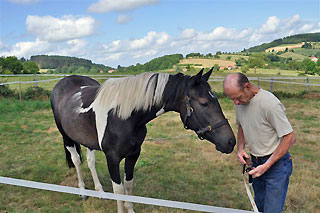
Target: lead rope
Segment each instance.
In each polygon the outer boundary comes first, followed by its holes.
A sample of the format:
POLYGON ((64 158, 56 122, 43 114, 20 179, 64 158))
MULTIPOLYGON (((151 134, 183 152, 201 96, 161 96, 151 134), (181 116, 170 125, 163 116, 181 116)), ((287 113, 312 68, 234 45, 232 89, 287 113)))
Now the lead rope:
MULTIPOLYGON (((243 165, 242 177, 245 187, 247 195, 248 195, 250 202, 253 208, 254 212, 259 213, 258 209, 254 200, 251 192, 245 178, 245 172, 248 171, 246 172, 250 171, 251 167, 248 167, 246 171, 246 164, 243 165)), ((249 183, 253 182, 252 181, 250 177, 250 174, 249 176, 249 183)))

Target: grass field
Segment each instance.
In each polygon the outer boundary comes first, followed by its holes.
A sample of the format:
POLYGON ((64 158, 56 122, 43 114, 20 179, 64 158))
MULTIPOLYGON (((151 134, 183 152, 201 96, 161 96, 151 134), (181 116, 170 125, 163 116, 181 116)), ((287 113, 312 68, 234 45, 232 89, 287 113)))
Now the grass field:
POLYGON ((289 58, 290 56, 293 60, 297 60, 301 61, 305 59, 305 58, 309 58, 306 56, 302 55, 295 52, 286 52, 282 54, 281 53, 280 57, 289 58))
MULTIPOLYGON (((220 154, 210 142, 199 140, 192 131, 185 130, 177 113, 170 112, 163 115, 149 123, 147 137, 142 147, 142 152, 135 168, 134 195, 163 199, 197 203, 224 207, 250 210, 251 207, 242 182, 241 167, 236 159, 236 150, 230 155, 220 154)), ((9 99, 0 99, 0 176, 10 177, 77 187, 77 177, 74 169, 67 169, 61 137, 56 128, 48 101, 20 101, 9 99)), ((307 94, 304 98, 285 98, 281 100, 286 108, 288 117, 292 124, 297 137, 297 143, 290 149, 293 157, 294 169, 290 184, 285 208, 285 212, 320 212, 320 162, 319 158, 320 152, 320 92, 319 92, 307 94)), ((0 184, 0 212, 116 212, 116 202, 91 198, 83 202, 78 196, 74 195, 30 189, 0 184)), ((96 152, 97 163, 97 171, 105 191, 112 192, 112 187, 106 165, 106 161, 102 152, 96 152)), ((223 97, 220 101, 223 110, 236 134, 236 129, 233 102, 223 97)), ((138 212, 189 212, 181 210, 136 204, 133 208, 138 212)), ((86 161, 82 166, 86 188, 94 189, 92 179, 86 161)), ((297 90, 296 85, 276 85, 280 90, 289 91, 297 90)), ((221 91, 222 82, 210 82, 214 91, 221 91)), ((260 83, 263 88, 268 89, 268 84, 264 85, 260 83)))
POLYGON ((195 66, 198 68, 210 68, 217 64, 220 66, 234 65, 236 63, 232 61, 223 60, 209 59, 203 59, 199 58, 197 59, 184 59, 180 60, 179 64, 193 64, 200 65, 201 63, 201 66, 195 66))

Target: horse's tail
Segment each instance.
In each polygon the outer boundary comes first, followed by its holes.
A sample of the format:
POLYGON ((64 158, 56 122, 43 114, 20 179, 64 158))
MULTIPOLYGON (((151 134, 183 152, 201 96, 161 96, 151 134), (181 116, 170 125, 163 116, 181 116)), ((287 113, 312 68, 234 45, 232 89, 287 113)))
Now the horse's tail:
POLYGON ((69 151, 66 147, 68 146, 68 147, 72 146, 76 148, 77 153, 79 154, 81 163, 82 163, 82 157, 80 144, 79 144, 75 142, 67 136, 64 136, 63 134, 64 148, 66 156, 66 161, 70 169, 71 168, 75 167, 75 166, 73 162, 71 157, 71 153, 69 151))

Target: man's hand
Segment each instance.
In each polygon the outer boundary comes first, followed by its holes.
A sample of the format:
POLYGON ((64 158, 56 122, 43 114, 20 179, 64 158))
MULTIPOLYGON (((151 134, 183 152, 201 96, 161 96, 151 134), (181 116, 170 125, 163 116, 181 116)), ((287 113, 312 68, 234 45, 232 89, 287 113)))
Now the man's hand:
POLYGON ((267 168, 265 164, 261 164, 263 165, 260 165, 257 167, 256 168, 252 167, 252 170, 247 173, 250 175, 252 175, 253 178, 255 178, 259 177, 266 172, 268 168, 267 168))
POLYGON ((238 155, 237 153, 238 160, 239 160, 241 164, 247 164, 245 160, 245 158, 249 158, 249 156, 245 151, 244 149, 240 149, 239 151, 238 149, 238 155))

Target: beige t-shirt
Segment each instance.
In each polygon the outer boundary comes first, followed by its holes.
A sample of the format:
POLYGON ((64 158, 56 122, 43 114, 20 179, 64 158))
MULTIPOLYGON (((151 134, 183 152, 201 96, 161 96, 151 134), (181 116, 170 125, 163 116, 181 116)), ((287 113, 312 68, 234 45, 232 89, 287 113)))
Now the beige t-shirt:
POLYGON ((268 155, 273 153, 282 140, 282 137, 292 132, 293 131, 292 127, 287 118, 285 112, 285 108, 278 98, 271 93, 265 90, 260 89, 258 93, 252 98, 248 104, 244 105, 235 105, 236 113, 236 120, 237 124, 242 126, 243 131, 246 145, 250 150, 251 154, 257 157, 262 156, 268 155))

